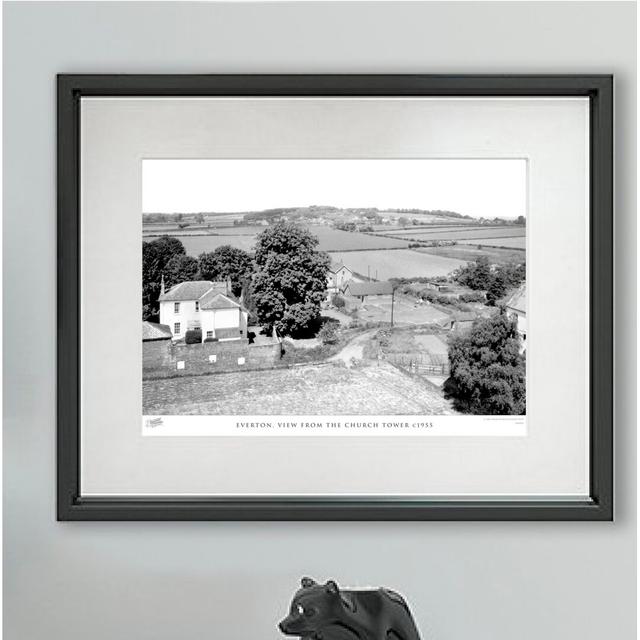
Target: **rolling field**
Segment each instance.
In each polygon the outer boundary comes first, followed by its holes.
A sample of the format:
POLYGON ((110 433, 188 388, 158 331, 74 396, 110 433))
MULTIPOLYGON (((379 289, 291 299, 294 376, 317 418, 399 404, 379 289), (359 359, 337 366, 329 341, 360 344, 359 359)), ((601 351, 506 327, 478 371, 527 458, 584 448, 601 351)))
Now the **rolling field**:
POLYGON ((326 226, 308 226, 310 232, 319 238, 319 250, 332 252, 339 251, 397 248, 408 247, 408 242, 403 240, 392 238, 380 237, 362 233, 343 231, 326 226))
POLYGON ((444 257, 436 255, 405 249, 404 250, 376 251, 331 252, 332 258, 337 261, 341 261, 354 272, 379 280, 386 280, 393 277, 429 277, 446 275, 462 265, 466 264, 466 260, 444 257))
POLYGON ((467 244, 458 243, 454 246, 432 247, 413 249, 418 252, 434 256, 445 257, 457 260, 465 264, 468 262, 474 261, 483 256, 488 258, 490 262, 497 264, 521 264, 525 259, 525 252, 519 249, 505 249, 482 245, 482 249, 477 249, 478 241, 467 244))
POLYGON ((526 238, 524 235, 517 237, 503 237, 483 238, 475 240, 470 239, 460 240, 459 243, 463 244, 487 246, 492 247, 503 247, 515 249, 526 249, 526 238))
POLYGON ((410 221, 416 219, 422 224, 474 224, 475 220, 467 218, 460 218, 432 213, 413 213, 404 211, 383 211, 382 216, 397 220, 401 218, 404 218, 410 221))
POLYGON ((510 226, 500 227, 488 227, 472 227, 468 228, 454 227, 431 229, 422 228, 413 230, 390 231, 389 234, 394 236, 403 237, 419 240, 454 240, 458 241, 469 240, 484 238, 490 238, 525 237, 526 233, 525 227, 510 226))
MULTIPOLYGON (((256 237, 265 227, 237 226, 235 227, 210 229, 211 233, 217 235, 206 235, 207 229, 195 229, 190 232, 188 228, 170 234, 179 239, 183 244, 188 255, 197 256, 201 253, 212 251, 223 245, 231 245, 252 252, 256 237)), ((342 251, 404 248, 408 246, 408 241, 392 238, 380 237, 361 233, 341 231, 327 226, 308 226, 309 231, 319 238, 319 251, 342 251)), ((143 240, 150 241, 158 237, 156 235, 144 235, 143 240)))
MULTIPOLYGON (((225 245, 231 245, 249 251, 253 251, 253 247, 255 240, 255 235, 186 235, 170 234, 174 237, 178 238, 184 246, 187 254, 196 257, 202 253, 214 251, 217 247, 225 245)), ((146 236, 142 239, 146 241, 154 240, 157 236, 146 236)))
POLYGON ((466 233, 472 230, 487 228, 479 225, 464 225, 460 224, 456 225, 446 224, 429 224, 431 225, 417 226, 393 227, 388 226, 374 231, 375 233, 385 235, 412 235, 429 233, 452 232, 457 231, 466 233))

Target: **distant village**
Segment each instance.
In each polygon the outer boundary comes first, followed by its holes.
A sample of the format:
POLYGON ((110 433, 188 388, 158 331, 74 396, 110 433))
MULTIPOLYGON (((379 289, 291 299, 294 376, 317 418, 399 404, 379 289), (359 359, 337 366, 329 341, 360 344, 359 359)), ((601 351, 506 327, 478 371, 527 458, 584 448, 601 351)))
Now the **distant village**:
POLYGON ((439 218, 451 221, 469 222, 484 226, 509 225, 523 225, 527 222, 523 216, 511 218, 497 217, 473 217, 447 210, 399 209, 388 210, 375 208, 342 208, 329 206, 314 205, 305 207, 279 208, 230 214, 222 212, 202 212, 195 214, 180 214, 148 213, 143 215, 143 223, 148 224, 168 222, 176 222, 183 228, 205 225, 219 226, 223 219, 236 226, 247 225, 265 226, 286 221, 297 221, 312 225, 327 225, 346 231, 366 231, 373 230, 373 226, 418 226, 425 223, 425 217, 439 218))

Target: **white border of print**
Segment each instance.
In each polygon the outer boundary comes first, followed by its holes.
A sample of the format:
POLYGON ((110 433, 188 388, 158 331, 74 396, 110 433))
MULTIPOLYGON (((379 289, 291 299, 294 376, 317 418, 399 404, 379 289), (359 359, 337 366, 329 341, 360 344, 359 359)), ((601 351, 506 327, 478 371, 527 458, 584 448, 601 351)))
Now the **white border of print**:
POLYGON ((298 437, 325 436, 357 437, 366 436, 492 436, 509 437, 526 436, 526 416, 430 416, 408 415, 309 416, 301 415, 231 416, 227 415, 211 416, 190 416, 168 415, 164 416, 143 416, 142 433, 146 436, 267 436, 294 436, 298 437))
POLYGON ((588 278, 588 100, 580 98, 483 99, 421 98, 394 99, 225 99, 83 98, 81 113, 81 294, 83 301, 81 324, 81 495, 355 495, 359 494, 478 495, 589 495, 588 373, 588 278), (528 157, 530 161, 528 243, 529 334, 540 338, 527 344, 527 437, 403 438, 316 438, 310 448, 306 438, 221 437, 185 438, 142 437, 141 336, 130 329, 140 319, 140 159, 149 157, 336 157, 528 157))

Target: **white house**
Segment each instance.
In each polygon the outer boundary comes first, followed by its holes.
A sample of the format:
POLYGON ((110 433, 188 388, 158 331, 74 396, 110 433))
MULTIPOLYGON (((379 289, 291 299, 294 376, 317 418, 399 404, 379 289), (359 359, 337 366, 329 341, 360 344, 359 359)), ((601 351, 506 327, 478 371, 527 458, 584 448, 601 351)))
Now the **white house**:
POLYGON ((327 276, 327 288, 329 295, 343 291, 346 284, 348 282, 353 278, 353 272, 348 267, 341 262, 331 262, 327 276))
POLYGON ((524 350, 526 342, 527 329, 526 312, 526 284, 522 284, 519 288, 507 301, 505 306, 508 316, 517 320, 517 329, 522 339, 523 343, 522 349, 524 350))
POLYGON ((247 329, 248 311, 229 294, 229 286, 227 282, 196 281, 187 281, 176 285, 165 292, 163 284, 159 298, 160 312, 160 324, 169 326, 174 339, 184 338, 188 329, 201 329, 203 341, 207 339, 217 339, 221 341, 242 339, 247 337, 247 329))

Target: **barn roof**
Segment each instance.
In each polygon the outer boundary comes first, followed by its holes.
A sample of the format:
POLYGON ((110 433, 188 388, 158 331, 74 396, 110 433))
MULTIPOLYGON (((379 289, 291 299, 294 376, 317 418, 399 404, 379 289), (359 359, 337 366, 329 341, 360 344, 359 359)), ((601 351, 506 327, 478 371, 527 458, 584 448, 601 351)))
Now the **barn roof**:
POLYGON ((393 286, 391 282, 387 281, 382 281, 380 282, 348 282, 345 288, 345 291, 354 296, 379 295, 390 295, 393 291, 393 286))
POLYGON ((147 321, 143 321, 142 326, 142 341, 148 341, 170 339, 173 337, 169 326, 162 324, 154 323, 147 321))
POLYGON ((518 311, 526 315, 526 284, 523 284, 518 288, 506 302, 505 305, 508 308, 513 310, 518 311))
POLYGON ((159 302, 172 301, 176 302, 183 301, 195 301, 201 298, 212 289, 225 293, 227 292, 227 283, 223 281, 221 282, 214 282, 206 280, 201 280, 197 281, 188 281, 180 283, 174 286, 165 293, 159 296, 159 302))

